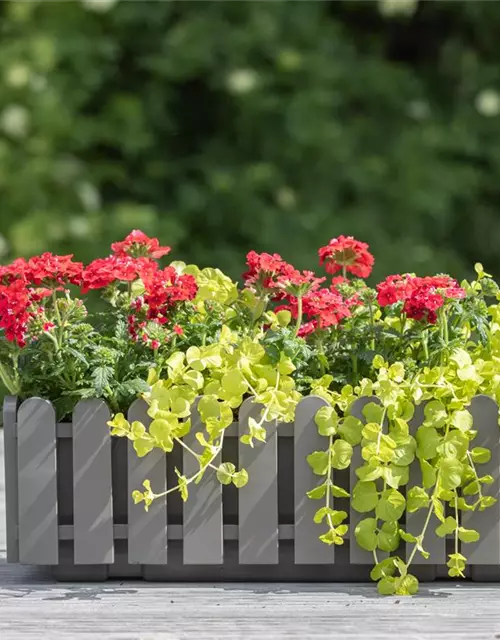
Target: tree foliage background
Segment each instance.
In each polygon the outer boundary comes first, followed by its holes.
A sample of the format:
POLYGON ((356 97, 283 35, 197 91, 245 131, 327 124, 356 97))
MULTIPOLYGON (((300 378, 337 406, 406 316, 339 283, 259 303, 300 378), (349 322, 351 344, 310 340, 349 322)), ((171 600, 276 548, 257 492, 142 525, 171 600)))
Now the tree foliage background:
POLYGON ((316 248, 342 232, 369 242, 377 259, 375 277, 403 271, 429 272, 448 271, 459 278, 468 274, 477 259, 491 272, 500 275, 500 176, 499 10, 496 2, 391 0, 318 2, 311 0, 265 2, 74 0, 70 2, 16 1, 0 3, 0 260, 51 250, 72 253, 84 261, 106 253, 110 243, 137 227, 173 246, 172 258, 222 267, 235 277, 242 272, 247 250, 276 251, 302 268, 316 265, 316 248))

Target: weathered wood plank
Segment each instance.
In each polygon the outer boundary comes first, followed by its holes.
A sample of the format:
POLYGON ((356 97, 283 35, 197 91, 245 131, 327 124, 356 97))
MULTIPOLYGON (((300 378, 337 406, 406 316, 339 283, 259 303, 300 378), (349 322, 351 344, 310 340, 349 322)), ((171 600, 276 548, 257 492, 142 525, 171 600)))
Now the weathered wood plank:
MULTIPOLYGON (((145 479, 149 479, 154 492, 159 493, 166 491, 166 479, 167 459, 165 453, 156 448, 143 458, 138 457, 133 447, 133 443, 129 440, 128 448, 128 559, 131 564, 158 564, 162 565, 167 563, 167 506, 166 497, 156 498, 146 513, 143 503, 135 504, 131 496, 133 490, 138 489, 143 490, 142 484, 145 479)), ((151 421, 147 413, 147 404, 141 399, 134 401, 128 412, 129 422, 140 421, 147 427, 151 421)))
MULTIPOLYGON (((249 477, 248 484, 238 490, 239 507, 239 563, 244 564, 277 564, 279 560, 278 531, 278 483, 277 470, 278 442, 276 421, 264 423, 267 434, 265 443, 255 442, 253 448, 239 441, 239 467, 247 470, 249 477)), ((248 432, 248 421, 250 417, 260 422, 262 405, 256 404, 249 398, 240 407, 239 414, 240 436, 248 432)))
POLYGON ((74 564, 108 564, 114 561, 111 469, 111 439, 107 422, 110 418, 109 409, 102 400, 91 399, 79 401, 73 412, 73 478, 74 500, 74 564))
POLYGON ((5 477, 5 487, 6 509, 5 518, 6 532, 7 562, 14 563, 19 561, 18 527, 19 521, 18 498, 18 473, 17 444, 17 413, 18 399, 12 396, 8 396, 4 398, 3 413, 4 440, 5 462, 4 467, 5 477))
POLYGON ((314 419, 318 409, 328 404, 324 399, 313 396, 302 399, 296 409, 295 421, 294 462, 295 529, 295 564, 334 564, 335 555, 334 548, 327 545, 319 540, 319 535, 324 532, 324 527, 313 522, 314 515, 320 506, 320 502, 307 497, 306 493, 323 482, 324 478, 315 475, 307 461, 307 456, 317 450, 324 451, 328 446, 328 439, 319 435, 314 419))
MULTIPOLYGON (((189 485, 189 499, 184 503, 183 512, 184 541, 183 550, 184 564, 222 564, 223 560, 222 503, 222 486, 216 477, 214 470, 208 468, 201 482, 197 485, 193 483, 189 485)), ((201 432, 205 429, 198 412, 196 403, 193 407, 191 416, 192 426, 190 433, 184 437, 185 443, 193 450, 200 451, 200 446, 195 436, 195 432, 201 432)), ((183 474, 189 478, 194 475, 199 469, 198 461, 187 451, 183 450, 183 474)), ((220 464, 220 454, 214 461, 214 465, 220 464)))
POLYGON ((18 460, 19 559, 21 563, 45 565, 58 564, 58 540, 56 462, 56 429, 55 412, 51 402, 38 398, 30 398, 22 403, 18 411, 18 460))
MULTIPOLYGON (((474 420, 473 429, 477 430, 477 437, 471 442, 471 447, 484 447, 491 451, 491 460, 484 464, 477 464, 476 469, 479 476, 491 475, 494 479, 492 485, 483 485, 484 495, 496 497, 497 503, 483 511, 467 512, 462 512, 462 523, 465 528, 475 529, 480 535, 479 541, 465 545, 464 554, 471 565, 500 565, 500 432, 498 424, 498 406, 492 399, 486 396, 477 396, 472 401, 470 409, 474 420)), ((469 502, 475 500, 478 496, 466 497, 469 502)))

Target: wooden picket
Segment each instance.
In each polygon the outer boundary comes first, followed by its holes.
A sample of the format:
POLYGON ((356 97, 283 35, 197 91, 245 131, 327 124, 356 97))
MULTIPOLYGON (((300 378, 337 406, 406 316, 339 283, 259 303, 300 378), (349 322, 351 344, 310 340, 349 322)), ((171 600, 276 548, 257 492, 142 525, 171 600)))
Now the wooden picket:
POLYGON ((58 563, 58 541, 56 459, 56 428, 55 411, 48 401, 38 398, 29 398, 22 403, 18 411, 18 454, 17 458, 18 466, 19 559, 22 564, 33 564, 38 565, 58 563))
MULTIPOLYGON (((277 426, 275 422, 265 424, 267 433, 265 445, 258 442, 252 447, 239 443, 239 466, 247 470, 249 477, 248 484, 238 491, 239 504, 239 564, 277 564, 279 560, 278 533, 278 490, 277 461, 278 453, 277 426)), ((260 420, 262 406, 253 403, 252 399, 247 399, 239 409, 239 426, 240 436, 248 432, 248 422, 250 418, 260 420)))
MULTIPOLYGON (((198 463, 187 449, 175 464, 158 449, 139 459, 130 441, 120 456, 112 455, 112 441, 107 424, 111 412, 102 400, 83 400, 75 407, 72 423, 57 424, 51 402, 33 397, 18 405, 17 398, 8 398, 4 405, 4 421, 8 562, 66 566, 65 578, 104 579, 109 575, 136 576, 138 571, 147 579, 304 579, 308 580, 367 579, 374 557, 357 546, 354 533, 357 522, 371 515, 349 510, 349 530, 344 548, 329 547, 318 539, 325 527, 312 521, 320 502, 308 499, 305 494, 324 480, 313 473, 307 461, 308 454, 326 448, 328 439, 318 434, 314 419, 317 410, 328 403, 321 398, 312 396, 302 399, 297 408, 294 424, 282 425, 266 422, 267 442, 255 441, 253 449, 238 440, 247 431, 250 417, 259 421, 262 407, 247 399, 239 409, 239 422, 226 430, 224 457, 218 456, 213 466, 231 458, 250 474, 247 486, 224 493, 213 468, 207 469, 201 482, 189 484, 189 498, 176 513, 166 496, 156 500, 146 513, 142 504, 135 504, 130 494, 148 477, 155 493, 165 492, 174 465, 187 478, 198 472, 198 463), (58 522, 58 504, 64 505, 58 522)), ((500 579, 500 501, 487 510, 461 514, 461 525, 480 531, 480 541, 464 546, 473 579, 500 579)), ((478 469, 482 475, 491 475, 494 479, 486 494, 500 498, 500 442, 497 404, 489 398, 478 396, 469 407, 478 433, 473 445, 491 449, 491 460, 478 469)), ((435 522, 428 528, 424 546, 431 556, 426 559, 417 554, 413 562, 427 580, 438 576, 436 567, 446 563, 447 540, 434 534, 435 522)), ((351 492, 358 479, 354 469, 362 463, 360 449, 356 446, 351 470, 334 474, 334 482, 351 492)), ((195 433, 205 430, 195 404, 192 414, 192 431, 183 439, 189 450, 201 451, 195 433)), ((129 410, 128 419, 150 424, 145 402, 138 399, 129 410)), ((407 515, 403 526, 414 535, 421 529, 426 513, 422 510, 407 515)), ((402 492, 423 483, 418 463, 412 465, 408 486, 402 492)), ((351 414, 362 419, 363 407, 374 398, 362 398, 355 403, 351 414)), ((414 434, 423 419, 423 406, 419 406, 409 427, 414 434)), ((333 498, 332 507, 349 509, 333 498)), ((389 555, 378 552, 379 560, 389 555)), ((408 544, 407 555, 414 547, 408 544)))
MULTIPOLYGON (((128 561, 132 564, 162 565, 167 563, 167 503, 166 496, 156 499, 146 513, 143 503, 135 504, 132 498, 132 491, 143 488, 142 484, 145 478, 149 479, 156 493, 166 492, 167 476, 167 458, 160 449, 156 449, 140 459, 134 450, 133 443, 129 440, 127 456, 128 500, 128 561)), ((129 422, 139 421, 148 426, 151 420, 147 414, 147 404, 142 400, 136 400, 130 408, 128 414, 129 422)))
POLYGON ((111 483, 111 439, 107 423, 110 419, 110 411, 102 400, 91 399, 78 402, 73 413, 73 480, 74 502, 74 564, 111 564, 114 560, 112 500, 111 483))

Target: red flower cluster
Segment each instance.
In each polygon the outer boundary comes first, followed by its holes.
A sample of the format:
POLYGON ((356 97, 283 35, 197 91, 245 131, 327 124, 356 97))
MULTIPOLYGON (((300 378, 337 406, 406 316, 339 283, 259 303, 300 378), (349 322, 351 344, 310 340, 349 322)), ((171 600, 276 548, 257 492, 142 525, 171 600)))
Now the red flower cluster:
POLYGON ((258 253, 252 251, 247 254, 248 271, 243 276, 246 286, 253 287, 272 293, 274 299, 281 299, 287 295, 301 295, 317 289, 326 278, 317 278, 312 271, 305 271, 301 272, 291 265, 283 260, 279 254, 258 253))
POLYGON ((31 326, 33 331, 50 331, 54 324, 43 319, 44 309, 39 304, 43 298, 51 295, 53 290, 62 288, 69 284, 79 285, 83 294, 93 289, 101 289, 115 283, 133 281, 140 278, 148 285, 144 300, 148 308, 149 318, 159 321, 165 318, 164 311, 179 301, 190 299, 196 295, 196 283, 191 276, 178 277, 172 267, 160 272, 156 259, 167 254, 171 248, 160 246, 158 239, 150 238, 140 231, 133 230, 124 241, 111 245, 115 255, 94 261, 84 268, 82 263, 74 262, 71 255, 58 256, 48 252, 27 260, 20 258, 5 266, 0 266, 0 326, 7 340, 14 341, 21 347, 25 345, 32 319, 41 318, 43 322, 31 326))
MULTIPOLYGON (((131 314, 128 319, 129 333, 134 340, 138 340, 140 330, 144 330, 148 321, 153 321, 161 325, 165 324, 169 320, 168 315, 178 303, 194 299, 199 288, 194 277, 187 274, 180 276, 172 266, 164 269, 147 272, 143 276, 143 283, 145 288, 144 295, 136 298, 131 305, 135 313, 131 314)), ((173 329, 178 335, 182 335, 182 329, 176 325, 173 329)), ((145 331, 141 336, 146 343, 149 339, 145 331)), ((158 348, 153 345, 154 339, 151 343, 152 348, 158 348)))
POLYGON ((27 280, 30 284, 39 285, 57 285, 62 286, 69 283, 77 285, 81 283, 83 264, 79 262, 72 262, 72 255, 61 256, 57 256, 47 252, 41 255, 30 258, 27 263, 25 274, 27 280))
POLYGON ((386 306, 404 300, 403 310, 409 318, 426 321, 432 324, 436 324, 437 318, 436 311, 443 306, 447 299, 460 299, 465 297, 466 293, 453 278, 447 275, 441 275, 430 277, 418 277, 406 274, 390 276, 383 282, 377 285, 378 295, 378 301, 381 306, 386 306))
MULTIPOLYGON (((304 321, 299 330, 298 335, 303 337, 319 329, 325 329, 331 326, 337 325, 342 319, 351 315, 349 307, 347 303, 335 289, 320 288, 305 295, 302 300, 303 314, 304 321)), ((288 297, 289 304, 279 306, 276 311, 284 309, 289 310, 293 318, 297 319, 298 313, 298 301, 296 297, 288 297)))
POLYGON ((59 256, 46 252, 39 256, 32 257, 27 261, 23 258, 19 258, 13 261, 10 265, 0 266, 0 281, 6 284, 18 279, 23 280, 26 285, 58 287, 70 284, 80 285, 81 281, 83 266, 81 262, 72 262, 73 255, 59 256))
POLYGON ((44 298, 52 294, 51 289, 28 289, 22 278, 18 278, 7 285, 0 285, 0 328, 4 330, 6 339, 17 344, 21 348, 25 346, 30 321, 35 318, 43 312, 43 308, 35 306, 44 298))
POLYGON ((374 256, 368 251, 369 245, 359 241, 350 236, 347 237, 342 235, 337 238, 332 239, 327 246, 320 248, 318 252, 320 260, 320 265, 324 265, 327 273, 334 274, 342 270, 361 278, 367 278, 371 273, 374 262, 374 256))
POLYGON ((144 278, 158 269, 158 265, 154 260, 145 257, 135 258, 128 256, 120 257, 114 255, 101 259, 97 259, 92 262, 83 270, 82 277, 82 293, 86 294, 89 290, 102 289, 116 282, 130 282, 140 278, 144 278))
POLYGON ((133 230, 123 241, 111 244, 112 251, 116 257, 146 257, 158 259, 168 254, 172 248, 165 246, 160 246, 158 238, 150 238, 140 230, 133 230))

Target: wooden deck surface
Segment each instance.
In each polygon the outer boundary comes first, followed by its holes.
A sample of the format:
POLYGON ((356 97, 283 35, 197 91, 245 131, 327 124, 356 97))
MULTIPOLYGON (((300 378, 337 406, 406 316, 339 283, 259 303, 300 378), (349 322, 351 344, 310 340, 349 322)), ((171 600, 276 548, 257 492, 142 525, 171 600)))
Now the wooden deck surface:
POLYGON ((57 584, 44 571, 5 564, 5 508, 3 498, 3 441, 0 437, 0 640, 62 639, 67 640, 227 640, 309 639, 370 640, 400 639, 405 640, 479 640, 500 638, 500 585, 456 584, 444 582, 422 587, 420 595, 412 598, 378 598, 373 585, 241 584, 166 585, 138 582, 112 582, 96 584, 57 584))

